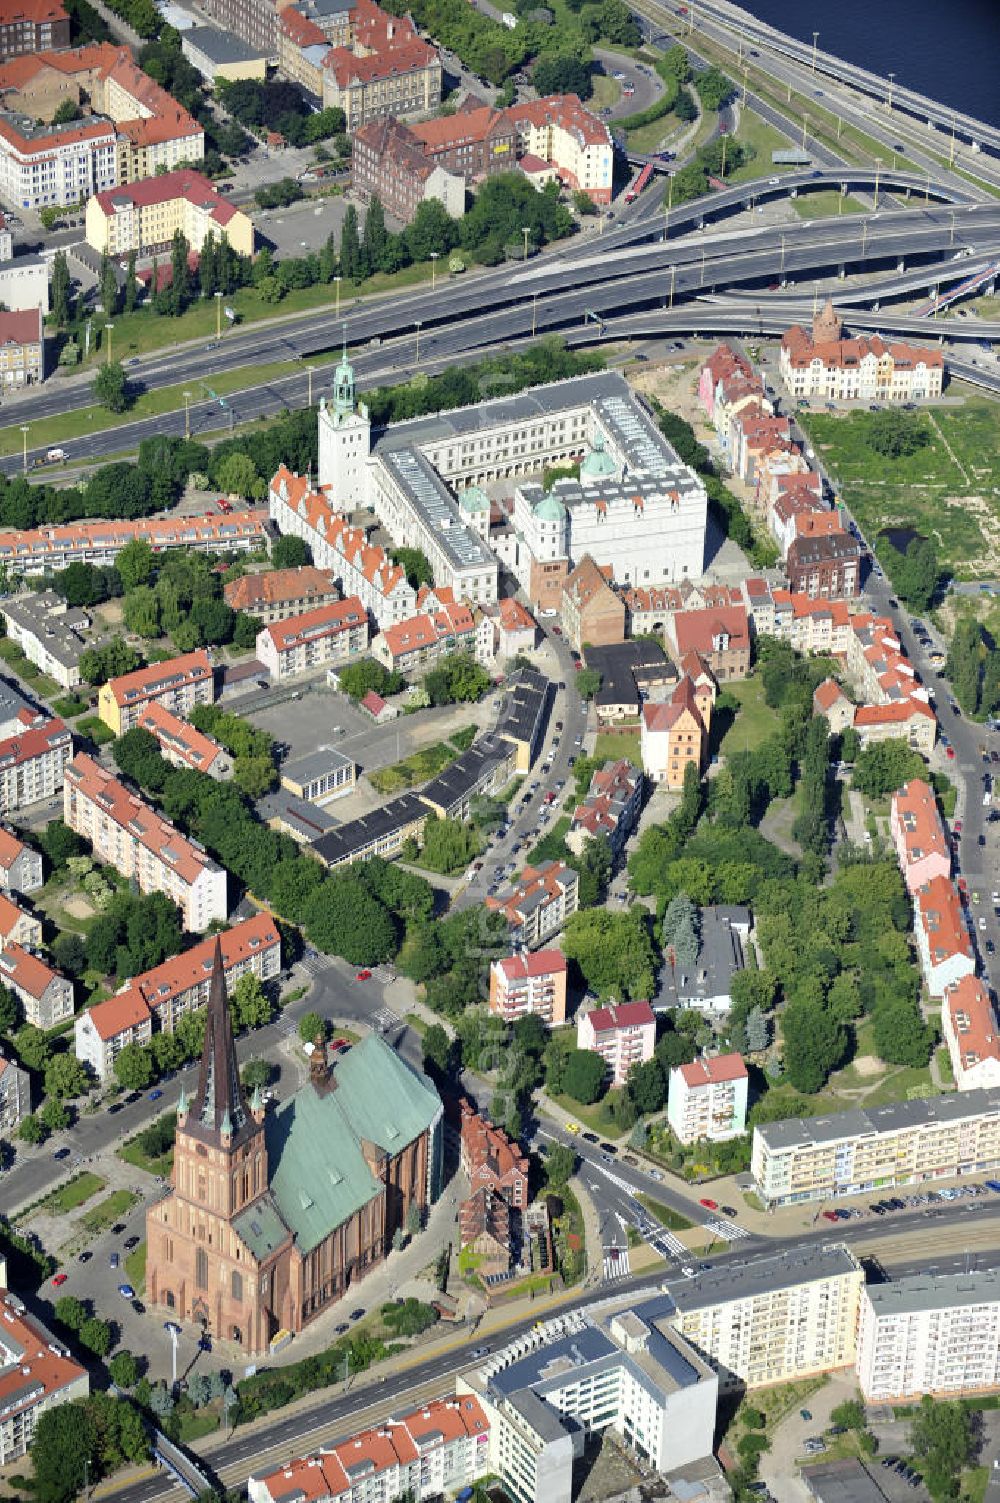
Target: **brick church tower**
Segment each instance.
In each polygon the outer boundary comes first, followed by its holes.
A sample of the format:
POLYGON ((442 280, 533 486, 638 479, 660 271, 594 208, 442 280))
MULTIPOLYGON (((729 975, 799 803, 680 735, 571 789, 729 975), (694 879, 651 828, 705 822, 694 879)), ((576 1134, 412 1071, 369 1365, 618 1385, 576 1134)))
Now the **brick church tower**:
POLYGON ((286 1251, 291 1237, 267 1204, 268 1163, 264 1132, 264 1106, 258 1090, 249 1104, 240 1081, 227 1000, 221 947, 217 940, 210 983, 204 1043, 197 1090, 190 1104, 183 1090, 178 1102, 171 1194, 150 1209, 147 1218, 147 1288, 150 1300, 224 1339, 244 1343, 256 1351, 267 1344, 278 1323, 271 1300, 280 1293, 272 1285, 279 1252, 286 1251), (249 1247, 243 1224, 262 1200, 259 1213, 272 1229, 270 1257, 261 1258, 249 1247))

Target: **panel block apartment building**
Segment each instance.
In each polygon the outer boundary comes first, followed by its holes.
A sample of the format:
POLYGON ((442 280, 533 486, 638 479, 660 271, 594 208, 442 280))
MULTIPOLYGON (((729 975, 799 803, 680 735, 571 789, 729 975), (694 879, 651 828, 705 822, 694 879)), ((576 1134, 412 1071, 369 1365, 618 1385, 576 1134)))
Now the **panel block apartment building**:
POLYGON ((200 649, 107 681, 99 691, 98 704, 100 719, 119 737, 138 724, 141 715, 149 704, 156 702, 176 715, 186 716, 197 704, 212 704, 215 698, 214 673, 208 654, 204 649, 200 649))
POLYGON ((126 877, 134 880, 142 893, 162 891, 179 906, 185 928, 192 933, 202 932, 213 920, 227 918, 227 872, 208 857, 203 848, 180 834, 176 829, 85 753, 79 753, 65 769, 63 817, 68 826, 91 843, 96 857, 113 865, 126 877))
POLYGON ((768 1207, 821 1200, 998 1169, 1000 1165, 1000 1087, 911 1100, 808 1119, 795 1119, 755 1127, 750 1164, 756 1191, 768 1207))

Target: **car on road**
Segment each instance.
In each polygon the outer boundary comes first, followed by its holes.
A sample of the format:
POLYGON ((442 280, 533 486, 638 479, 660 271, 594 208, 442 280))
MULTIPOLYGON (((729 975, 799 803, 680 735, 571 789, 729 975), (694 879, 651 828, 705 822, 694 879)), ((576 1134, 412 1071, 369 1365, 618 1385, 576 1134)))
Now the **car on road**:
POLYGON ((812 1413, 807 1409, 804 1408, 800 1410, 800 1418, 804 1421, 809 1423, 812 1419, 812 1413))
POLYGON ((736 1208, 725 1204, 720 1207, 723 1214, 730 1218, 735 1218, 738 1216, 738 1212, 736 1208))
POLYGON ((113 1236, 119 1236, 124 1232, 126 1228, 124 1223, 118 1222, 112 1226, 111 1231, 113 1236))
POLYGON ((357 1321, 363 1318, 366 1312, 364 1307, 358 1307, 350 1313, 350 1319, 352 1322, 357 1321))
POLYGON ((61 1271, 52 1278, 52 1282, 55 1287, 60 1287, 67 1281, 68 1275, 61 1271))
POLYGON ((124 1243, 124 1247, 126 1251, 131 1251, 138 1246, 141 1240, 139 1236, 133 1235, 126 1239, 124 1243))
POLYGON ((830 1210, 822 1211, 823 1218, 831 1222, 836 1222, 838 1219, 836 1211, 830 1210))
POLYGON ((125 1299, 130 1301, 135 1298, 135 1291, 131 1285, 127 1283, 123 1283, 118 1286, 118 1293, 125 1299))
POLYGON ((366 981, 371 979, 372 973, 370 969, 365 968, 357 971, 355 978, 358 981, 366 981))
POLYGON ((161 1089, 157 1088, 149 1092, 148 1099, 149 1101, 154 1102, 162 1098, 163 1092, 161 1089))
POLYGON ((603 1140, 600 1144, 601 1149, 605 1152, 611 1155, 617 1155, 618 1150, 616 1146, 603 1140))
POLYGON ((490 1346, 481 1346, 473 1349, 472 1356, 475 1360, 481 1358, 488 1354, 490 1350, 490 1346))
POLYGON ((83 1250, 78 1256, 78 1262, 82 1264, 89 1262, 94 1254, 89 1250, 83 1250))
POLYGON ((68 1147, 64 1147, 57 1150, 53 1153, 53 1159, 57 1161, 62 1161, 69 1157, 71 1151, 68 1147))
POLYGON ((698 1203, 703 1207, 711 1211, 715 1211, 718 1210, 718 1204, 713 1199, 707 1198, 701 1198, 698 1203))
POLYGON ((121 1112, 124 1108, 124 1103, 120 1102, 113 1102, 108 1108, 108 1114, 116 1114, 121 1112))
POLYGON ((343 1322, 335 1326, 335 1334, 342 1335, 350 1330, 349 1323, 343 1322))
POLYGON ((109 1255, 109 1265, 113 1270, 119 1266, 119 1253, 116 1251, 112 1251, 109 1255))
POLYGON ((139 1298, 134 1298, 131 1302, 133 1310, 138 1314, 141 1315, 145 1313, 146 1308, 143 1302, 139 1298))
POLYGON ((579 1124, 573 1121, 566 1123, 566 1131, 577 1135, 581 1130, 579 1124))

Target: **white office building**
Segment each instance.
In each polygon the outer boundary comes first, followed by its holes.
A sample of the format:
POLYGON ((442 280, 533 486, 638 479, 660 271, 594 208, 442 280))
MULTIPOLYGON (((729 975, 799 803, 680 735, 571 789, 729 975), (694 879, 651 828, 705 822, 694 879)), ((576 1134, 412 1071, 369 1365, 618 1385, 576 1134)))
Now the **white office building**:
POLYGON ((861 1299, 856 1371, 863 1396, 869 1401, 909 1400, 926 1394, 943 1397, 1000 1389, 1000 1270, 995 1268, 967 1273, 920 1274, 893 1282, 866 1286, 861 1299))

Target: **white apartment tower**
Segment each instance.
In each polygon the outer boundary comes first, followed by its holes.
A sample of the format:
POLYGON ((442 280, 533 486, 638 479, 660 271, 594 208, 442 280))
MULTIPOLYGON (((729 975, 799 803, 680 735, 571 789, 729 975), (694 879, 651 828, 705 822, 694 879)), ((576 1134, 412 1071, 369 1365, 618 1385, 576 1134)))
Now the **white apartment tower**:
POLYGON ((862 1294, 856 1371, 863 1395, 868 1401, 906 1400, 926 1394, 945 1397, 1000 1388, 1000 1269, 990 1269, 968 1273, 920 1274, 894 1282, 867 1286, 862 1294))
POLYGON ((319 443, 319 485, 326 488, 335 509, 346 513, 365 503, 367 496, 366 469, 371 447, 371 425, 367 405, 357 402, 354 371, 348 360, 346 342, 334 375, 332 403, 321 398, 318 423, 319 443))

